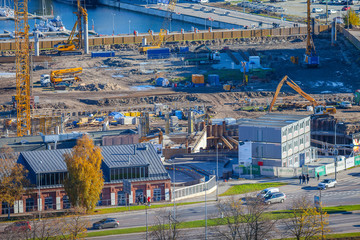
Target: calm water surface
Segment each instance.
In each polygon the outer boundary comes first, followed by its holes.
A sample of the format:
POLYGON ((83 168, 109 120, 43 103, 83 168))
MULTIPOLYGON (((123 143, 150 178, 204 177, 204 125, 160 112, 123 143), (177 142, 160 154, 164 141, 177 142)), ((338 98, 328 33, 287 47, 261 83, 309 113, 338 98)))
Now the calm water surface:
MULTIPOLYGON (((159 32, 164 18, 139 13, 105 6, 99 6, 95 8, 88 8, 89 29, 94 28, 97 33, 111 35, 114 30, 114 34, 124 34, 133 33, 135 29, 138 33, 147 32, 149 28, 155 32, 159 32)), ((45 14, 51 14, 52 10, 55 16, 60 16, 67 30, 71 30, 76 20, 76 16, 73 12, 77 10, 77 7, 51 0, 44 0, 45 4, 45 8, 44 10, 45 14)), ((193 27, 197 27, 204 30, 204 26, 200 26, 188 23, 177 21, 172 21, 171 26, 171 31, 179 31, 182 27, 185 31, 189 31, 193 27)), ((29 12, 41 15, 43 14, 42 0, 29 0, 29 12)), ((0 21, 0 31, 6 30, 10 31, 14 31, 14 21, 0 21)), ((29 20, 30 29, 33 30, 35 22, 35 20, 29 20)), ((12 5, 14 1, 7 1, 7 5, 12 5)), ((0 1, 0 4, 3 5, 3 1, 0 1)), ((36 20, 38 24, 40 20, 36 20)))

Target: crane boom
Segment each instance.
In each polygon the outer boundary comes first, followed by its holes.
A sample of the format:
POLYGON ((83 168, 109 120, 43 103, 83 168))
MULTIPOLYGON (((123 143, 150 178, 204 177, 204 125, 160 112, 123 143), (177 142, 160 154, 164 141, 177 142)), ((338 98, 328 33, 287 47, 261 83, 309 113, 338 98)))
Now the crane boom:
POLYGON ((29 135, 31 130, 31 124, 30 101, 30 77, 29 54, 29 36, 28 13, 28 4, 27 0, 15 0, 14 3, 15 12, 14 10, 15 20, 15 39, 16 77, 16 87, 17 129, 17 136, 29 135))
POLYGON ((279 93, 284 83, 285 83, 292 88, 302 96, 309 101, 310 101, 313 106, 318 106, 318 104, 315 99, 303 91, 295 82, 290 79, 289 80, 287 74, 280 82, 278 85, 272 101, 268 110, 270 113, 275 103, 279 93))

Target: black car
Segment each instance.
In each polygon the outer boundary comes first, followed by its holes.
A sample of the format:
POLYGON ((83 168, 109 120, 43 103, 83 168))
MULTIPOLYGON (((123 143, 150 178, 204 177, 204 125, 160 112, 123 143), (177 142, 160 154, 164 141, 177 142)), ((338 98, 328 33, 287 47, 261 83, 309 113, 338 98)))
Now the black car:
POLYGON ((113 218, 106 218, 94 223, 93 226, 94 229, 112 228, 116 228, 119 227, 119 221, 117 219, 113 218))

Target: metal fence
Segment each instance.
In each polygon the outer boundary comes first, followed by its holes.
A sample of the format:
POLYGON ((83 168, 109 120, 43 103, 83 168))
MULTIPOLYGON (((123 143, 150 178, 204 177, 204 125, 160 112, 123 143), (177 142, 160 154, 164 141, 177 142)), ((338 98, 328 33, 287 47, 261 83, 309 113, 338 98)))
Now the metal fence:
POLYGON ((175 190, 173 196, 173 200, 175 196, 175 199, 184 197, 195 194, 203 192, 206 190, 212 189, 212 188, 216 186, 216 176, 210 176, 210 177, 209 181, 191 186, 186 187, 178 189, 175 190))

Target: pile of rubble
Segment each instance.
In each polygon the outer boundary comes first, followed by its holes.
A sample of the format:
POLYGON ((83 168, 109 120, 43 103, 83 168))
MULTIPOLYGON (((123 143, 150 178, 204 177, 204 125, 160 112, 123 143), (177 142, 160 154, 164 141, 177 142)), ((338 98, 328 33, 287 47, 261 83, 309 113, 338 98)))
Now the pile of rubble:
POLYGON ((81 84, 74 88, 74 90, 79 91, 105 91, 120 90, 121 88, 118 84, 110 83, 104 83, 106 84, 98 83, 93 83, 91 84, 81 84))

